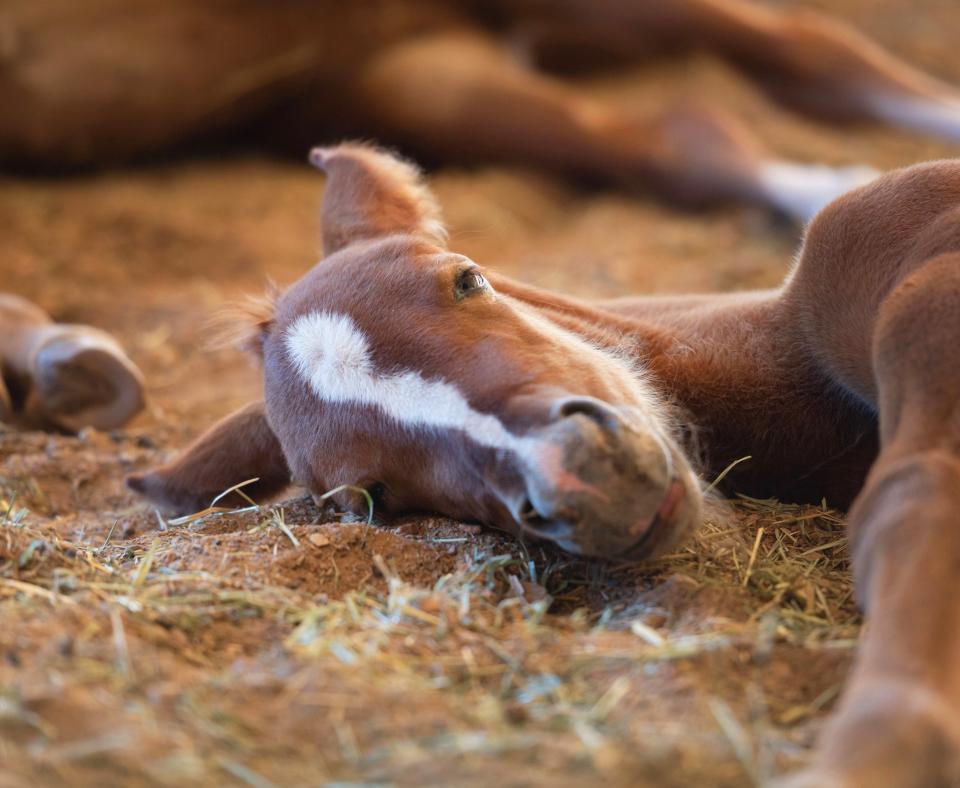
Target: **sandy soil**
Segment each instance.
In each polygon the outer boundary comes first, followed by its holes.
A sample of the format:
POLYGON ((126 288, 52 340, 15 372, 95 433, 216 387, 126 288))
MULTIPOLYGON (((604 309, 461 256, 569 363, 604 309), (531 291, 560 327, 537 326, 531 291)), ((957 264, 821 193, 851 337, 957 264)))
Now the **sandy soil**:
MULTIPOLYGON (((238 295, 295 279, 319 256, 315 215, 323 180, 307 166, 246 153, 65 180, 0 179, 0 287, 34 299, 61 320, 89 322, 115 332, 148 376, 150 407, 128 430, 71 437, 0 431, 0 784, 306 784, 330 782, 488 784, 747 785, 802 762, 850 664, 857 631, 839 517, 826 510, 743 501, 713 517, 697 543, 654 566, 631 569, 578 561, 449 521, 420 517, 387 529, 330 521, 300 497, 252 511, 167 526, 122 487, 123 474, 159 462, 215 418, 258 396, 258 371, 237 352, 205 347, 210 317, 238 295)), ((459 251, 529 281, 585 296, 772 286, 786 273, 799 232, 748 208, 685 216, 639 196, 582 192, 535 172, 506 168, 448 169, 431 175, 459 251)), ((827 130, 776 109, 717 62, 699 60, 648 68, 584 83, 595 94, 640 107, 670 95, 721 96, 785 156, 888 167, 957 153, 955 149, 885 130, 827 130)), ((960 82, 959 9, 953 0, 840 0, 818 5, 848 17, 884 43, 945 78, 960 82)))

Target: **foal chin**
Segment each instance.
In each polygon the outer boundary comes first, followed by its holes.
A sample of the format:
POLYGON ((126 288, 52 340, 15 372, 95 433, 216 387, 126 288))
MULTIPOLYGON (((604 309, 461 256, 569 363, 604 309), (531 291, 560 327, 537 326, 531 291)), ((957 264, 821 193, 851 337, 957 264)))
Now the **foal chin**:
MULTIPOLYGON (((653 558, 670 550, 700 523, 702 497, 699 484, 680 450, 651 431, 633 408, 616 408, 594 398, 569 396, 550 403, 551 421, 518 437, 514 451, 473 451, 455 447, 456 439, 444 441, 452 458, 477 458, 480 462, 460 468, 452 475, 452 462, 439 476, 447 483, 457 483, 458 496, 446 510, 451 516, 490 523, 519 536, 552 542, 572 554, 616 560, 637 560, 653 558), (463 484, 468 475, 474 479, 472 486, 463 484)), ((428 509, 443 508, 444 500, 435 493, 428 495, 428 509)))

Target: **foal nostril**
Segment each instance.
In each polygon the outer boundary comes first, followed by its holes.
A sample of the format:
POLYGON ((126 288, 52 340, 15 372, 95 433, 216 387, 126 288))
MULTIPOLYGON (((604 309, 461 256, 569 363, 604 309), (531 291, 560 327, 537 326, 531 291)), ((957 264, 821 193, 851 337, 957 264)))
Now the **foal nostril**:
POLYGON ((602 401, 588 398, 571 398, 560 403, 557 412, 560 417, 568 417, 580 414, 590 419, 607 432, 614 434, 618 431, 621 425, 621 419, 614 409, 602 401))
POLYGON ((529 498, 525 498, 519 510, 519 517, 525 529, 529 532, 541 538, 552 539, 567 538, 575 531, 572 523, 559 519, 549 519, 540 514, 533 505, 529 498))

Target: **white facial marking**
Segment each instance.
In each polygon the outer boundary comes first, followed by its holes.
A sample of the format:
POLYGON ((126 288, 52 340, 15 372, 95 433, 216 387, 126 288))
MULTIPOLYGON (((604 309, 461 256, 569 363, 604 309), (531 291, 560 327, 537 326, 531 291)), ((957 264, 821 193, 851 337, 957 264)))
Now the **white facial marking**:
POLYGON ((482 446, 520 452, 528 440, 511 434, 496 417, 475 411, 455 386, 443 380, 427 380, 411 369, 383 374, 374 368, 367 338, 348 315, 326 312, 313 312, 299 317, 285 332, 285 343, 289 356, 298 372, 308 384, 315 395, 323 401, 376 407, 398 423, 413 427, 462 430, 482 446))

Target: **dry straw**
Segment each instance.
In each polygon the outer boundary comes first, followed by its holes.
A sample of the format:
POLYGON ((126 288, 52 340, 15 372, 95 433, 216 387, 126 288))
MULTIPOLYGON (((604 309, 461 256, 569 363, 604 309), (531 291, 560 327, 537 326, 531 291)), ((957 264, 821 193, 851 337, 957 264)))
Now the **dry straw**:
MULTIPOLYGON (((776 648, 849 653, 861 623, 852 598, 842 517, 825 507, 793 506, 741 497, 703 526, 691 543, 652 565, 619 565, 579 560, 552 550, 443 523, 403 538, 456 555, 454 569, 426 584, 409 580, 376 548, 369 495, 367 524, 316 524, 321 512, 304 500, 263 508, 243 494, 248 480, 225 491, 203 511, 167 522, 168 530, 131 540, 109 533, 88 543, 66 540, 53 519, 23 512, 11 490, 0 488, 0 613, 8 621, 57 618, 70 608, 70 631, 102 646, 105 662, 75 659, 59 666, 65 697, 84 696, 92 685, 129 703, 149 686, 157 653, 172 653, 196 675, 194 699, 174 713, 139 704, 152 723, 118 715, 117 722, 134 726, 127 739, 89 741, 90 748, 107 747, 114 758, 144 745, 144 726, 164 732, 166 759, 178 753, 195 767, 194 777, 268 784, 277 777, 276 753, 286 748, 290 762, 323 764, 323 775, 363 778, 394 773, 451 756, 492 764, 520 748, 583 764, 594 775, 647 768, 662 753, 686 747, 669 710, 648 709, 644 700, 649 673, 669 664, 693 677, 713 660, 767 659, 776 648), (242 727, 214 725, 204 703, 224 664, 220 646, 201 635, 213 625, 236 633, 269 631, 289 683, 281 694, 289 714, 309 697, 323 708, 322 724, 333 726, 329 740, 302 742, 265 709, 261 718, 245 716, 242 727), (284 584, 235 554, 222 555, 245 569, 240 576, 186 560, 218 534, 240 534, 232 549, 269 548, 257 561, 298 560, 327 555, 334 572, 342 544, 369 555, 369 582, 331 596, 284 584), (430 708, 459 709, 449 732, 425 738, 407 715, 374 699, 403 697, 426 715, 430 708), (705 594, 719 594, 717 615, 684 616, 678 600, 705 594), (393 719, 397 727, 386 739, 351 711, 363 709, 370 720, 393 719), (217 505, 230 492, 246 498, 249 505, 235 509, 217 505), (648 600, 664 588, 682 589, 682 594, 648 600), (297 681, 309 689, 287 694, 297 681)), ((720 698, 712 688, 704 691, 705 737, 677 768, 695 775, 699 758, 726 758, 739 779, 764 779, 772 760, 797 756, 788 731, 824 713, 836 696, 839 680, 807 699, 765 697, 759 706, 746 695, 720 698)), ((28 774, 55 749, 28 708, 15 705, 3 712, 35 730, 41 745, 7 744, 5 752, 28 774)), ((148 759, 138 766, 149 777, 156 766, 148 759)))

